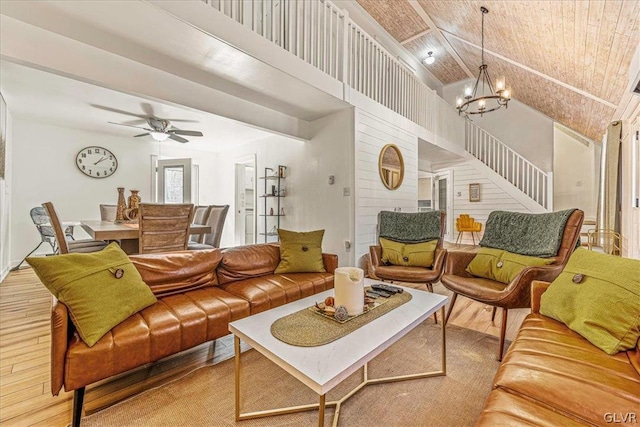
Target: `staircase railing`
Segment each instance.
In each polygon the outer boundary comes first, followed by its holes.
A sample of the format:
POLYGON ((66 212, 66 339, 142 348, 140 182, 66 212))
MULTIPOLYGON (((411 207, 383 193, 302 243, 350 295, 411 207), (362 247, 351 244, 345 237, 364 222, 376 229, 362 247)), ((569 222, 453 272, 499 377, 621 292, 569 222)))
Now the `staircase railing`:
POLYGON ((207 4, 246 27, 336 79, 440 137, 462 146, 464 140, 462 118, 458 117, 456 111, 418 78, 407 66, 397 59, 349 18, 347 10, 341 10, 328 0, 202 0, 207 4))
POLYGON ((537 167, 489 133, 468 120, 465 120, 465 149, 475 157, 542 206, 550 210, 552 209, 552 173, 544 171, 537 167))

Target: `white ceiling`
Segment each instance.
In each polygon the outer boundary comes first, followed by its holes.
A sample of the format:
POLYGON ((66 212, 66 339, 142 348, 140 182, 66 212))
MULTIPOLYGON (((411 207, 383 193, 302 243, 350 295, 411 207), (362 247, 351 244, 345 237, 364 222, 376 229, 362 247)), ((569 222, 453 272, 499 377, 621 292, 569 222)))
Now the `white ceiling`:
MULTIPOLYGON (((174 127, 187 130, 200 130, 204 137, 187 137, 189 149, 208 151, 220 151, 272 135, 272 133, 212 114, 116 91, 5 61, 0 61, 0 89, 8 104, 14 117, 22 117, 72 128, 132 138, 143 131, 107 123, 114 122, 140 126, 145 126, 143 117, 153 116, 165 119, 175 119, 194 121, 182 123, 175 122, 174 127)), ((167 139, 166 144, 183 145, 167 139)))

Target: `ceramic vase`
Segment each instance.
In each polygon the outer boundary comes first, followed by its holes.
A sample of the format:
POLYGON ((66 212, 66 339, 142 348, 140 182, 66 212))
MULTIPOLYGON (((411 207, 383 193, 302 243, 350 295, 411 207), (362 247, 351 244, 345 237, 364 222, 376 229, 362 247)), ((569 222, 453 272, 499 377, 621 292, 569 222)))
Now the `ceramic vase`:
POLYGON ((118 194, 117 211, 116 216, 116 221, 123 221, 124 219, 124 210, 127 208, 125 200, 124 191, 124 187, 119 187, 117 188, 118 194))
POLYGON ((130 190, 131 194, 128 199, 128 208, 131 209, 138 209, 141 201, 141 197, 139 195, 139 190, 130 190))
POLYGON ((363 313, 364 309, 364 272, 362 269, 353 267, 340 267, 335 270, 334 277, 335 299, 335 307, 342 305, 346 307, 349 316, 355 316, 363 313))

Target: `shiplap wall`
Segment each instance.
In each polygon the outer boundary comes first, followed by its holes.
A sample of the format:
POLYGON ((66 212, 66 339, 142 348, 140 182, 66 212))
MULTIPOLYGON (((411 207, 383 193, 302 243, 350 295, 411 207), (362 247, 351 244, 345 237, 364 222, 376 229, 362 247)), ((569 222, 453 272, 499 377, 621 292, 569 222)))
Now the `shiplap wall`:
MULTIPOLYGON (((453 225, 455 228, 455 219, 461 214, 468 214, 474 218, 478 222, 483 223, 481 235, 484 233, 486 221, 490 213, 495 210, 500 210, 530 213, 531 211, 494 183, 486 178, 469 163, 465 162, 446 168, 453 171, 454 180, 453 185, 453 225), (481 202, 469 202, 469 183, 480 183, 480 190, 481 202)), ((463 243, 472 244, 472 239, 470 233, 464 233, 463 238, 463 243)), ((455 230, 451 237, 455 240, 458 234, 455 230)))
POLYGON ((393 210, 398 207, 403 212, 415 212, 417 208, 417 171, 418 141, 417 137, 386 121, 360 109, 356 109, 355 174, 355 244, 357 260, 369 251, 369 246, 375 242, 377 217, 378 213, 382 210, 393 210), (392 143, 397 145, 401 150, 405 165, 405 171, 403 183, 397 190, 389 190, 382 184, 378 170, 378 162, 380 151, 385 145, 392 143))

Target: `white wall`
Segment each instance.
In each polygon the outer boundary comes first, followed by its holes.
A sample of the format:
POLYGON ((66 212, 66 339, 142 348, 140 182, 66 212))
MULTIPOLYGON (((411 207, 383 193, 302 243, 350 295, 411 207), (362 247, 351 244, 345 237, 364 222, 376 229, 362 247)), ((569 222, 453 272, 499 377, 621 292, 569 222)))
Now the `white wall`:
POLYGON ((396 115, 380 118, 361 109, 356 109, 355 173, 355 195, 356 259, 360 259, 363 255, 368 254, 370 245, 375 243, 376 235, 377 215, 382 210, 392 210, 399 207, 404 212, 413 212, 417 211, 418 155, 418 137, 386 119, 400 117, 396 115), (405 164, 405 170, 403 184, 396 190, 389 190, 383 185, 379 175, 378 162, 380 151, 385 145, 391 143, 396 145, 400 148, 405 164))
POLYGON ((633 202, 633 180, 638 178, 633 174, 640 174, 640 164, 636 165, 636 170, 632 166, 632 146, 635 133, 640 131, 640 114, 623 122, 623 135, 621 147, 622 167, 622 186, 621 190, 622 200, 621 199, 622 209, 621 233, 622 239, 622 256, 633 258, 640 259, 640 208, 634 207, 633 202))
MULTIPOLYGON (((474 114, 473 122, 497 138, 538 167, 545 171, 552 171, 553 161, 553 120, 547 116, 515 100, 510 101, 507 109, 502 109, 487 114, 482 117, 474 114)), ((463 91, 465 86, 470 81, 466 80, 445 86, 443 90, 443 97, 450 105, 455 105, 456 99, 463 91)))
MULTIPOLYGON (((281 200, 286 216, 281 219, 280 228, 301 231, 324 229, 323 251, 338 254, 340 265, 353 265, 353 249, 346 251, 344 241, 354 242, 353 221, 353 196, 343 196, 343 188, 353 188, 353 134, 353 110, 349 109, 311 122, 311 140, 304 142, 278 136, 274 136, 244 145, 237 149, 220 152, 217 156, 217 176, 214 180, 216 189, 216 199, 230 201, 230 210, 221 241, 221 247, 234 245, 234 182, 227 177, 233 177, 234 164, 248 155, 256 154, 258 176, 264 176, 264 167, 276 168, 279 164, 287 166, 287 176, 283 183, 286 189, 286 197, 281 200), (335 183, 329 186, 328 175, 335 175, 335 183)), ((264 199, 258 197, 255 214, 264 214, 264 199)), ((257 196, 264 194, 264 180, 257 180, 257 196)), ((264 218, 258 217, 257 232, 264 231, 264 218)), ((264 236, 258 236, 258 242, 264 242, 264 236)), ((270 218, 268 228, 276 222, 270 218)))
MULTIPOLYGON (((150 201, 151 171, 151 155, 158 155, 158 143, 146 138, 126 138, 56 126, 35 121, 29 118, 16 118, 13 122, 13 145, 10 160, 12 168, 11 221, 11 233, 13 237, 11 247, 11 261, 16 264, 39 243, 40 237, 29 216, 30 209, 51 200, 62 220, 68 221, 99 218, 99 203, 115 204, 117 200, 117 187, 125 187, 128 196, 130 189, 139 189, 143 201, 150 201), (80 149, 91 145, 102 146, 112 151, 118 158, 118 169, 113 176, 103 179, 95 179, 83 175, 75 166, 75 156, 80 149)), ((161 153, 162 157, 191 157, 195 163, 200 165, 200 204, 214 203, 213 189, 215 166, 215 155, 208 152, 189 150, 188 144, 176 148, 164 144, 161 153)), ((80 238, 88 237, 80 227, 76 227, 76 236, 80 238)), ((50 253, 49 245, 42 245, 40 253, 50 253)))
POLYGON ((592 142, 587 146, 555 126, 554 131, 554 159, 553 163, 554 177, 554 195, 553 206, 555 211, 573 208, 582 209, 585 213, 585 219, 596 220, 597 183, 596 176, 596 170, 599 163, 592 142))
POLYGON ((10 251, 12 236, 10 227, 11 215, 11 203, 12 165, 11 161, 13 134, 13 121, 4 99, 0 93, 0 117, 2 117, 2 124, 0 127, 5 144, 5 175, 4 179, 0 179, 0 282, 5 278, 11 267, 11 256, 10 251))
MULTIPOLYGON (((452 171, 453 179, 453 217, 450 223, 453 227, 451 237, 454 241, 457 237, 458 233, 455 229, 455 219, 462 214, 468 214, 475 219, 475 221, 483 224, 480 236, 484 233, 486 221, 489 215, 492 211, 499 210, 530 213, 531 211, 503 189, 488 179, 477 170, 468 162, 458 163, 442 170, 448 170, 452 171), (469 183, 480 183, 480 194, 481 198, 480 202, 469 202, 469 183)), ((468 244, 472 244, 472 239, 469 233, 464 233, 462 243, 468 244)))

